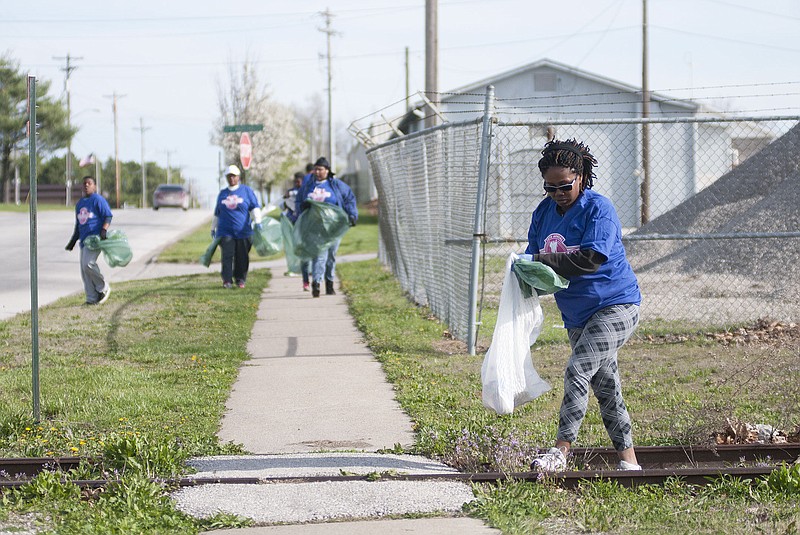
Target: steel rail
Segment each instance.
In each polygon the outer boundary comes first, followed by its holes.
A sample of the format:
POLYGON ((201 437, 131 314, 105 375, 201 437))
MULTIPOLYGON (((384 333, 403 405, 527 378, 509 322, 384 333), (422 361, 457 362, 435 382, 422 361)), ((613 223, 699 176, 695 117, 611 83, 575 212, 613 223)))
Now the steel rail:
MULTIPOLYGON (((540 481, 553 481, 566 488, 577 486, 580 481, 611 480, 626 486, 646 484, 660 484, 672 477, 680 478, 688 483, 704 484, 722 477, 758 478, 767 475, 784 462, 793 462, 800 459, 800 443, 705 446, 645 446, 636 448, 638 462, 644 467, 644 471, 623 471, 611 469, 617 462, 616 452, 611 448, 574 448, 571 453, 571 463, 579 470, 548 474, 533 472, 502 473, 498 472, 410 474, 400 474, 392 472, 351 475, 261 477, 188 477, 152 480, 171 486, 182 487, 209 484, 252 484, 387 480, 449 480, 471 482, 495 482, 507 480, 540 481)), ((67 471, 78 467, 81 462, 96 463, 96 459, 76 457, 57 458, 22 458, 0 459, 0 489, 20 487, 30 482, 30 478, 44 470, 67 471)), ((117 480, 73 480, 75 484, 83 488, 98 488, 107 486, 117 480)))
MULTIPOLYGON (((800 458, 800 443, 775 444, 720 445, 714 446, 640 446, 635 449, 638 462, 644 467, 653 468, 661 468, 677 465, 716 465, 748 463, 771 463, 792 462, 800 458)), ((577 464, 614 466, 619 461, 614 448, 573 448, 570 453, 577 464)))
MULTIPOLYGON (((611 481, 626 487, 664 484, 667 480, 675 478, 692 485, 707 485, 721 478, 737 478, 755 483, 758 479, 770 474, 778 466, 760 467, 654 469, 637 471, 597 470, 567 471, 555 473, 524 472, 504 473, 495 472, 467 473, 396 474, 392 473, 357 475, 303 476, 293 477, 240 477, 159 479, 155 478, 150 480, 171 487, 179 488, 213 484, 234 485, 295 484, 328 482, 381 481, 458 481, 466 483, 487 483, 496 484, 503 481, 520 481, 540 483, 550 482, 564 488, 574 488, 582 484, 601 481, 611 481)), ((71 482, 82 489, 99 489, 118 482, 120 480, 74 480, 71 482)), ((31 480, 0 481, 0 490, 22 487, 31 480)))

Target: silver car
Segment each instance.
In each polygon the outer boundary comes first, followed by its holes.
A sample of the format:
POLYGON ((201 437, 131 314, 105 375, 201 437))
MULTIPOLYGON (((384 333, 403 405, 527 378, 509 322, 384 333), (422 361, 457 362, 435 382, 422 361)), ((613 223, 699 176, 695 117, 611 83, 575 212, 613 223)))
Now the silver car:
POLYGON ((155 189, 153 196, 153 209, 157 210, 162 207, 177 207, 187 211, 189 207, 189 194, 183 186, 175 184, 161 184, 155 189))

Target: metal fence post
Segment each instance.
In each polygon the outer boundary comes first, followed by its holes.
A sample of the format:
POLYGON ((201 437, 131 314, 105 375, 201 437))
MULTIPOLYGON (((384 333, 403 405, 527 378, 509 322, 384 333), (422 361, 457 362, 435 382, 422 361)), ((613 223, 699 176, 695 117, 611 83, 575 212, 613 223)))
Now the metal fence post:
POLYGON ((36 120, 36 78, 32 75, 28 75, 28 108, 29 170, 30 198, 29 202, 30 224, 30 246, 31 308, 32 362, 32 382, 33 418, 35 423, 40 422, 39 360, 38 315, 38 267, 37 244, 37 207, 36 142, 37 127, 36 120))
POLYGON ((470 355, 476 355, 478 283, 480 268, 480 253, 481 241, 484 237, 483 218, 483 208, 485 201, 489 151, 491 140, 491 122, 494 110, 494 86, 490 85, 486 88, 484 111, 482 126, 477 195, 473 231, 470 279, 469 312, 469 328, 467 344, 470 355))

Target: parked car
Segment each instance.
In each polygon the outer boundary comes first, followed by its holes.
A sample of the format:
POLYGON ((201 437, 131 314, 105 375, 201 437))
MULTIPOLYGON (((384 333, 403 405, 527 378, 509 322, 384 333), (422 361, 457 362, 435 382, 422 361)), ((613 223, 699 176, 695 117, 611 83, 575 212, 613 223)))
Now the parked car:
POLYGON ((178 207, 188 211, 189 205, 189 194, 183 186, 174 184, 161 184, 155 189, 153 196, 153 209, 157 210, 162 207, 178 207))

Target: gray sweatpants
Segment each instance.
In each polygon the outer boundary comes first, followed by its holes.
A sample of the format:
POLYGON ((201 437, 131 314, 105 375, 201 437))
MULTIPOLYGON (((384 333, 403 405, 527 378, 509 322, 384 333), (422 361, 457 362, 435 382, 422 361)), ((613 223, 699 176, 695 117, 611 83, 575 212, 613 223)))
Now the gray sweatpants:
POLYGON ((107 284, 99 268, 97 261, 101 251, 92 251, 87 247, 81 246, 80 261, 80 267, 87 303, 94 303, 98 302, 100 298, 99 293, 107 291, 107 284))
POLYGON ((564 397, 561 406, 557 439, 574 443, 588 406, 588 391, 591 386, 598 401, 604 425, 615 449, 620 451, 633 446, 630 417, 623 399, 617 361, 618 350, 632 335, 639 321, 639 306, 631 304, 613 306, 600 310, 591 317, 583 329, 575 328, 568 330, 572 353, 567 364, 564 381, 564 397))

